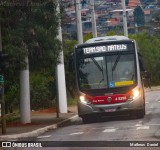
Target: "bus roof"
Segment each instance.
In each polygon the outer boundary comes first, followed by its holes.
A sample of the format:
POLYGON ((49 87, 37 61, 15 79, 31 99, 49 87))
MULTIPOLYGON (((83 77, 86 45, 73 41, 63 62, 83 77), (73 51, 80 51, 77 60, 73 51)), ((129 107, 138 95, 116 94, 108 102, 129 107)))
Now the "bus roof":
POLYGON ((99 37, 90 39, 85 42, 86 43, 97 43, 109 41, 116 41, 123 40, 127 40, 130 38, 123 36, 119 36, 115 35, 117 36, 111 36, 99 37))
POLYGON ((125 36, 120 36, 116 35, 114 36, 108 36, 102 37, 92 38, 88 40, 84 43, 75 45, 75 48, 81 48, 90 46, 94 46, 109 43, 107 44, 111 43, 109 44, 114 43, 118 43, 116 42, 120 43, 129 42, 134 42, 134 40, 129 38, 125 36))

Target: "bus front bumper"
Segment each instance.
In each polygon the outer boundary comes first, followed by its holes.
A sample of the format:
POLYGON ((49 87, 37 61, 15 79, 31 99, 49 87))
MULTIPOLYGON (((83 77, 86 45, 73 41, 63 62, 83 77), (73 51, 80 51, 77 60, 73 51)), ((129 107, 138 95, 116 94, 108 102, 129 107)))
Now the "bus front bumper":
POLYGON ((138 99, 134 100, 125 102, 125 103, 108 104, 99 105, 89 104, 84 104, 79 101, 78 104, 78 113, 80 117, 82 117, 88 115, 98 115, 102 116, 103 115, 107 116, 108 115, 110 116, 112 114, 120 115, 122 114, 127 115, 129 114, 125 112, 132 112, 138 110, 136 111, 141 110, 143 110, 145 106, 144 107, 145 103, 144 100, 141 98, 138 99))

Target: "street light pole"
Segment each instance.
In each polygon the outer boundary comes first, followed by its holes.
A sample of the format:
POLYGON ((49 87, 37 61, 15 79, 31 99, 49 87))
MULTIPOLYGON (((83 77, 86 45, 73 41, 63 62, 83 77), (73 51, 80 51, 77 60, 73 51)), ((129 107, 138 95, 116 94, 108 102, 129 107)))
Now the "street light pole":
POLYGON ((126 11, 125 0, 121 0, 123 11, 123 22, 124 34, 127 38, 128 36, 128 31, 127 24, 127 20, 126 11))
MULTIPOLYGON (((27 55, 24 59, 24 60, 26 64, 26 68, 22 69, 20 72, 20 109, 21 123, 25 124, 27 123, 31 123, 31 116, 30 101, 30 92, 29 77, 29 62, 28 57, 27 55)), ((27 50, 27 47, 24 42, 24 46, 27 50)))
MULTIPOLYGON (((56 73, 57 77, 56 75, 57 83, 57 93, 58 91, 57 98, 58 98, 57 101, 58 101, 57 104, 59 105, 59 109, 60 113, 67 113, 67 102, 66 87, 65 77, 64 62, 63 49, 60 54, 60 62, 61 63, 57 64, 56 73)), ((60 23, 58 29, 58 35, 57 37, 62 44, 62 33, 61 24, 61 20, 60 18, 60 23)), ((58 0, 57 1, 57 14, 59 14, 60 13, 59 2, 58 0)), ((58 113, 57 116, 59 116, 58 113)))
POLYGON ((83 36, 82 27, 81 14, 81 7, 80 0, 76 0, 76 16, 77 20, 76 18, 77 22, 77 32, 78 44, 82 44, 83 42, 83 36))
POLYGON ((97 36, 96 22, 95 15, 94 2, 94 0, 90 0, 91 11, 92 21, 92 33, 94 38, 98 37, 97 36))

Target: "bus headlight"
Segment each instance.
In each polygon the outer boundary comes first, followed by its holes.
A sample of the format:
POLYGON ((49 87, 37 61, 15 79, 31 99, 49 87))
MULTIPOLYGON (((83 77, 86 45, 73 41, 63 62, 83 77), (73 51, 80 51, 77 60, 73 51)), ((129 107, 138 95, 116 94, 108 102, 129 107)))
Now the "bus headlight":
POLYGON ((81 103, 86 104, 91 104, 91 102, 84 96, 80 96, 79 98, 81 103))
POLYGON ((133 91, 133 99, 136 99, 140 94, 140 89, 139 88, 134 90, 133 91))
POLYGON ((136 87, 136 88, 132 90, 131 95, 130 95, 128 100, 133 100, 140 96, 141 94, 140 88, 138 87, 136 87))

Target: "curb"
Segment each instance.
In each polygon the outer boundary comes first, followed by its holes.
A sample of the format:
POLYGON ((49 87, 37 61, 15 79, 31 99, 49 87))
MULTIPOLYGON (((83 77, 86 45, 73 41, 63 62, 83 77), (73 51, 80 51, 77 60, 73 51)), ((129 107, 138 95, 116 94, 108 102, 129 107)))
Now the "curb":
POLYGON ((20 139, 27 138, 31 138, 36 137, 50 130, 51 130, 55 129, 59 127, 63 127, 66 123, 72 122, 74 119, 78 117, 78 115, 75 115, 62 121, 56 124, 51 125, 41 128, 38 129, 30 132, 17 134, 11 135, 3 135, 0 137, 0 141, 14 141, 20 139))

